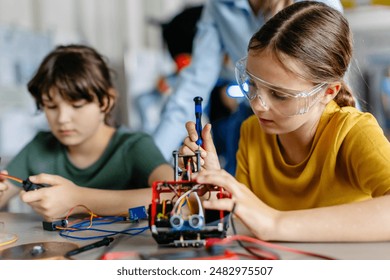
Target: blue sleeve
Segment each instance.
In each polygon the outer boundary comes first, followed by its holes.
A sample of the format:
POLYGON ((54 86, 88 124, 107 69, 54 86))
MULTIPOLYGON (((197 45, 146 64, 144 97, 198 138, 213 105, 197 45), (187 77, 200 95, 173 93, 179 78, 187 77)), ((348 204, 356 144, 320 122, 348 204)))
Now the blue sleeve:
POLYGON ((160 123, 153 135, 154 140, 166 159, 171 161, 172 151, 178 149, 184 139, 187 135, 185 127, 185 123, 192 120, 195 121, 194 104, 193 98, 196 96, 202 96, 204 104, 208 103, 210 93, 217 81, 222 67, 223 47, 220 38, 218 29, 214 21, 213 10, 211 6, 206 3, 201 18, 197 26, 197 32, 194 41, 191 65, 181 72, 174 91, 168 100, 163 112, 160 123))
MULTIPOLYGON (((340 1, 341 0, 316 0, 317 2, 321 2, 328 5, 329 6, 343 13, 343 7, 340 1)), ((297 0, 294 2, 300 2, 305 0, 297 0)))

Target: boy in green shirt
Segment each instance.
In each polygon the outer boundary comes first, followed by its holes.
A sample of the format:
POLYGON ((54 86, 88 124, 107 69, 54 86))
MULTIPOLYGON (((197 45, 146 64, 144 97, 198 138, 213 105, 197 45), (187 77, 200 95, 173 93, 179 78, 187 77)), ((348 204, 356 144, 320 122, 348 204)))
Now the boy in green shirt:
POLYGON ((6 205, 10 198, 19 193, 22 201, 29 204, 33 209, 47 220, 56 220, 66 216, 69 210, 74 208, 73 214, 84 212, 88 209, 98 215, 119 215, 127 212, 128 208, 148 204, 151 198, 151 191, 148 187, 156 180, 173 180, 173 169, 165 160, 149 135, 142 133, 131 133, 123 127, 117 128, 110 124, 110 115, 116 100, 116 94, 111 78, 110 71, 103 57, 92 48, 80 45, 59 46, 43 60, 37 72, 28 85, 28 89, 34 98, 38 109, 44 111, 51 132, 39 132, 32 141, 25 146, 20 153, 13 158, 3 173, 23 179, 29 178, 32 183, 50 185, 51 187, 28 192, 21 191, 21 187, 0 175, 0 207, 6 205), (86 207, 73 208, 79 204, 86 207))

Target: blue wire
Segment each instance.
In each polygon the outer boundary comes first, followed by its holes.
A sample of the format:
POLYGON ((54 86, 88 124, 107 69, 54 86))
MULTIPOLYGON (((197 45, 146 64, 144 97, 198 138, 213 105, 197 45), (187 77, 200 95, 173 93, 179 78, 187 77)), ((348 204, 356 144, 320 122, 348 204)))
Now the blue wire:
POLYGON ((59 232, 60 236, 72 239, 84 240, 99 239, 112 236, 119 234, 126 234, 131 236, 135 236, 139 234, 140 234, 148 229, 148 227, 144 227, 142 228, 134 228, 131 230, 137 230, 139 231, 135 233, 131 233, 126 231, 113 231, 98 229, 91 228, 71 231, 67 231, 69 233, 64 233, 67 232, 64 230, 59 232), (97 235, 95 236, 83 237, 77 236, 73 236, 69 234, 71 232, 75 232, 75 231, 79 232, 84 231, 91 231, 104 232, 108 234, 97 235))
MULTIPOLYGON (((124 217, 116 216, 108 216, 106 217, 101 217, 93 218, 92 222, 93 220, 94 225, 101 225, 108 224, 112 224, 116 222, 125 221, 125 219, 124 217)), ((85 220, 83 221, 82 221, 73 225, 72 224, 72 228, 80 228, 85 225, 87 224, 88 225, 90 224, 90 220, 85 220)))
MULTIPOLYGON (((87 227, 83 228, 83 226, 88 225, 89 227, 90 221, 86 220, 80 222, 73 225, 71 229, 66 229, 60 230, 59 235, 66 238, 82 240, 101 239, 101 238, 113 236, 119 234, 126 234, 132 236, 138 235, 145 231, 149 228, 148 226, 139 228, 130 228, 120 231, 107 230, 95 228, 89 228, 87 227), (84 231, 92 231, 108 233, 102 235, 85 237, 73 236, 69 233, 76 232, 81 232, 84 231), (132 234, 131 231, 138 231, 132 234)), ((108 216, 106 217, 97 217, 92 220, 94 225, 103 225, 112 224, 116 222, 124 221, 125 219, 124 217, 116 216, 108 216)))

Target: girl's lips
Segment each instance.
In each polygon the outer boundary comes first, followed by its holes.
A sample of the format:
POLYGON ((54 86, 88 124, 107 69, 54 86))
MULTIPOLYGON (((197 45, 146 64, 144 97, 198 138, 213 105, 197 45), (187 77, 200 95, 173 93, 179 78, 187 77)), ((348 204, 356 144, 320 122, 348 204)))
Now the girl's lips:
POLYGON ((269 124, 273 122, 272 120, 268 120, 263 118, 258 118, 260 122, 260 123, 265 124, 269 124))

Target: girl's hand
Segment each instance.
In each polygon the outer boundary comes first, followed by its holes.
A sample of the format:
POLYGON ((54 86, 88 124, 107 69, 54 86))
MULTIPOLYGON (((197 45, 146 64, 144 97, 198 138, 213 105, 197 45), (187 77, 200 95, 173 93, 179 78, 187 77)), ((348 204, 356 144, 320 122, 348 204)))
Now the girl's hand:
MULTIPOLYGON (((49 187, 41 188, 37 190, 26 192, 22 191, 20 195, 22 201, 29 204, 37 213, 43 216, 46 221, 51 221, 61 219, 67 216, 69 210, 78 204, 80 187, 76 185, 72 182, 60 176, 45 174, 42 173, 38 175, 29 177, 30 181, 37 184, 46 184, 51 186, 49 187)), ((86 210, 80 208, 71 213, 75 214, 81 210, 86 210)))
MULTIPOLYGON (((211 130, 211 124, 206 124, 202 130, 202 134, 203 144, 201 148, 195 143, 198 139, 198 135, 196 129, 196 124, 192 121, 186 123, 186 129, 189 135, 185 139, 183 144, 179 151, 183 155, 193 155, 199 149, 201 152, 200 157, 201 155, 201 165, 203 169, 212 170, 220 170, 220 165, 217 153, 212 139, 211 130)), ((181 161, 181 167, 184 167, 184 165, 181 161)))
POLYGON ((263 202, 247 187, 239 182, 230 174, 224 170, 206 170, 199 173, 195 176, 197 182, 201 184, 210 184, 222 187, 231 194, 231 198, 213 199, 214 200, 203 201, 203 206, 208 209, 232 211, 234 207, 234 213, 259 239, 268 239, 272 237, 279 213, 280 212, 270 207, 263 202))

